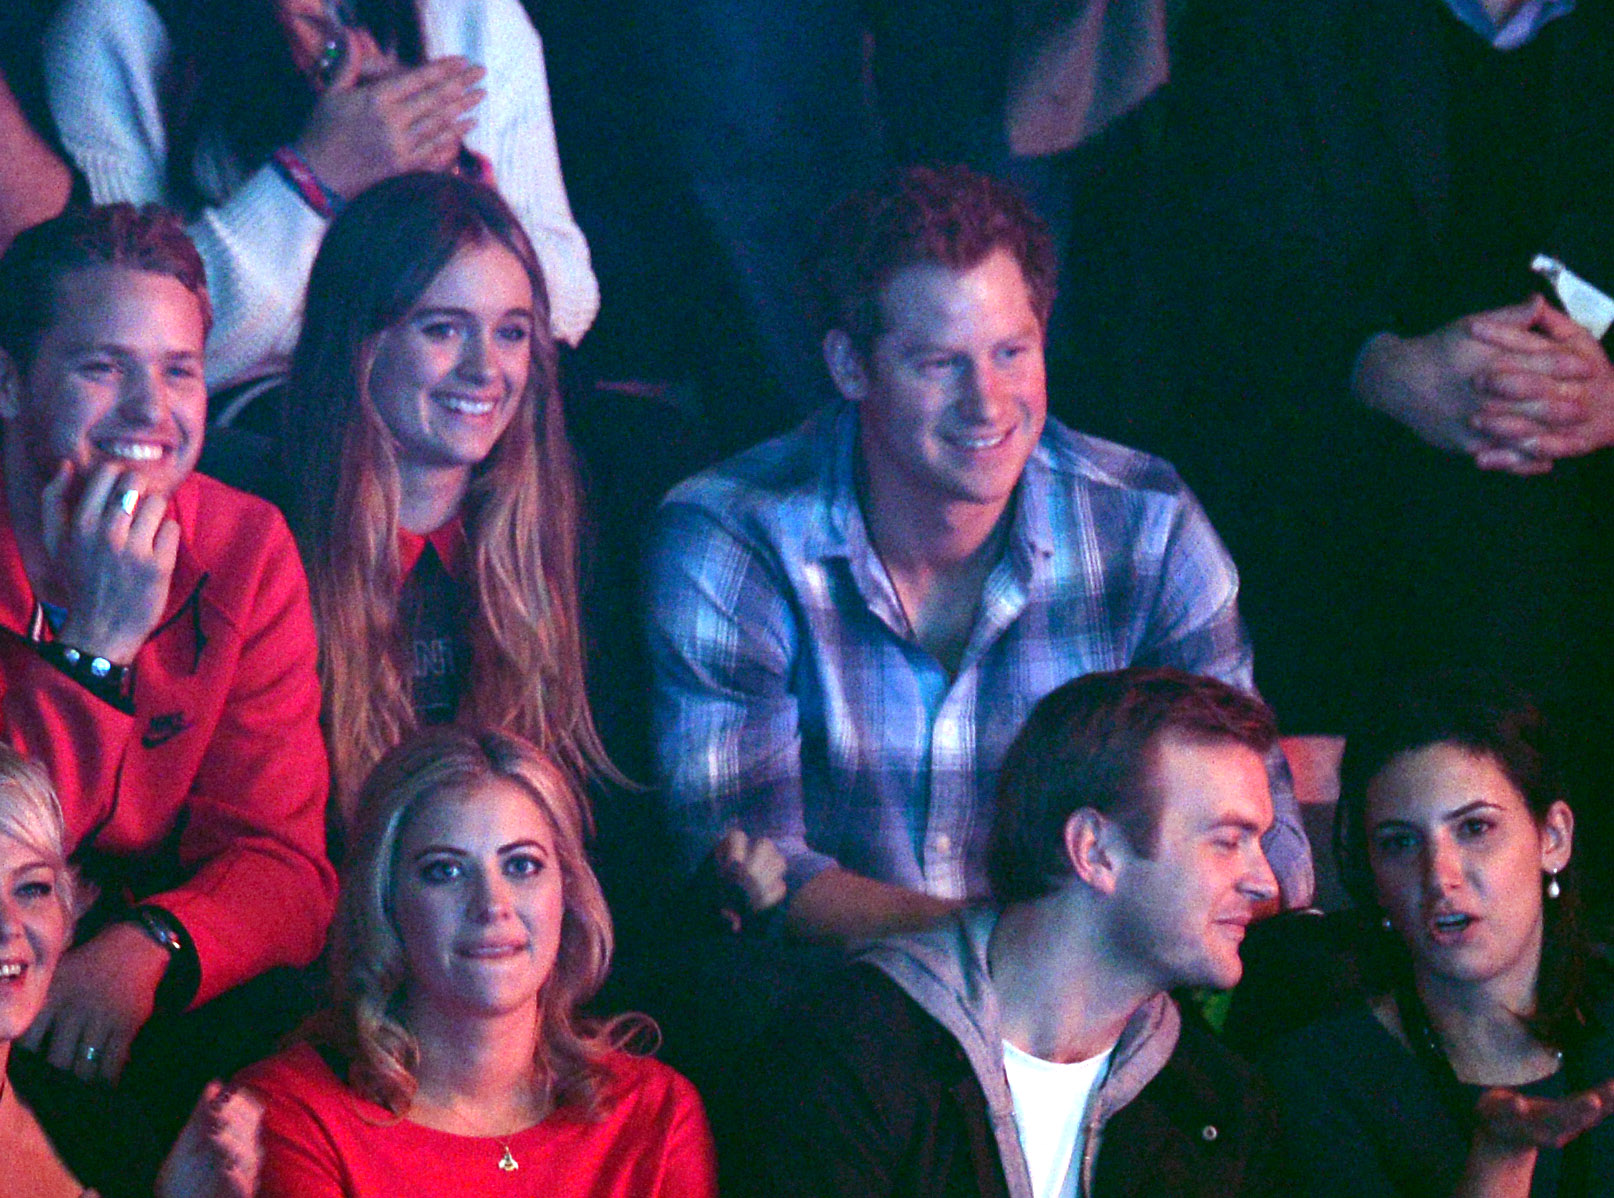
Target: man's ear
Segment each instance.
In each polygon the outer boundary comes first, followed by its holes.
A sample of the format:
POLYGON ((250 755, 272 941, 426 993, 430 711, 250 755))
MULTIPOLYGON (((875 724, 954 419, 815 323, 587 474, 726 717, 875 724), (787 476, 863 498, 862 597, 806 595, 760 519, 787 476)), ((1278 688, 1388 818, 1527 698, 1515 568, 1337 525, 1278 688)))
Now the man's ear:
POLYGON ((869 390, 868 374, 861 356, 857 351, 849 335, 841 329, 831 329, 824 337, 823 352, 826 365, 832 381, 839 392, 847 401, 856 402, 866 398, 869 390))
POLYGON ((1115 890, 1117 861, 1114 849, 1115 826, 1093 808, 1078 808, 1066 821, 1063 830, 1063 846, 1068 865, 1077 878, 1099 893, 1110 894, 1115 890))
POLYGON ((0 418, 8 421, 16 419, 21 413, 23 384, 21 371, 13 357, 5 349, 0 349, 0 418))

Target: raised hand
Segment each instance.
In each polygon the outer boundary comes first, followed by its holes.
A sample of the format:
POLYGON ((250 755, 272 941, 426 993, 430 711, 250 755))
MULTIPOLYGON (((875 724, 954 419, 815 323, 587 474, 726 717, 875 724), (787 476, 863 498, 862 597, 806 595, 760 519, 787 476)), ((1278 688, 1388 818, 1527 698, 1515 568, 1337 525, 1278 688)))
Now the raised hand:
POLYGON ((264 1105, 249 1091, 232 1089, 214 1080, 206 1088, 161 1169, 156 1186, 156 1198, 251 1198, 256 1194, 262 1162, 261 1127, 264 1105))
POLYGON ((486 94, 477 86, 486 70, 460 57, 444 57, 414 68, 377 71, 372 54, 349 52, 337 76, 321 94, 295 147, 325 184, 347 198, 382 180, 412 170, 445 170, 454 164, 463 138, 476 124, 469 114, 486 94))
POLYGON ((1456 1191, 1456 1198, 1528 1198, 1541 1148, 1561 1147, 1597 1125, 1614 1109, 1614 1078, 1584 1091, 1558 1099, 1529 1097, 1509 1088, 1492 1088, 1483 1093, 1475 1106, 1475 1125, 1463 1176, 1456 1191))
POLYGON ((67 615, 58 635, 62 643, 118 664, 129 664, 159 621, 167 601, 180 538, 178 523, 167 516, 167 498, 161 494, 142 493, 136 472, 111 462, 102 462, 91 471, 75 503, 68 502, 77 470, 65 460, 42 494, 44 543, 54 582, 65 600, 67 615))
POLYGON ((1594 1087, 1559 1099, 1529 1097, 1513 1090, 1496 1088, 1485 1091, 1476 1104, 1476 1135, 1504 1148, 1560 1148, 1600 1123, 1614 1110, 1614 1078, 1594 1087))

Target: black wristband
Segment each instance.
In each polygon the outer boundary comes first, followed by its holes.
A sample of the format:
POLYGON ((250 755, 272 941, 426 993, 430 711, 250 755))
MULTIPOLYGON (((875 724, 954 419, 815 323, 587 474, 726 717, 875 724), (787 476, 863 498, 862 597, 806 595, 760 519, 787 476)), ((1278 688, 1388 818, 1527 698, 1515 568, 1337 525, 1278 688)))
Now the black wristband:
POLYGON ((194 998, 200 982, 200 965, 193 942, 181 923, 167 910, 155 905, 144 905, 135 909, 133 921, 156 943, 170 953, 170 960, 155 995, 155 1009, 160 1014, 178 1013, 186 1009, 194 998))
POLYGON ((42 658, 99 698, 129 715, 134 714, 133 691, 134 670, 132 666, 114 664, 105 658, 87 654, 72 646, 53 641, 38 641, 34 645, 42 658))

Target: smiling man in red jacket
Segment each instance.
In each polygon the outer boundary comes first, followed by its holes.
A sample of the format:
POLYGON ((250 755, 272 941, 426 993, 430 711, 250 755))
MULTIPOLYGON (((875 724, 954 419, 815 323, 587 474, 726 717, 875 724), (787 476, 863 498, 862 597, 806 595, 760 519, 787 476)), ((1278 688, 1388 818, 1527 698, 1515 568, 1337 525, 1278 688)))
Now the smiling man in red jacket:
POLYGON ((307 964, 321 949, 335 894, 322 831, 329 772, 320 733, 315 640, 305 577, 285 523, 271 506, 194 473, 207 412, 202 357, 211 311, 201 260, 172 215, 118 205, 67 214, 22 234, 0 260, 0 415, 4 487, 0 494, 0 734, 48 767, 62 799, 73 859, 101 894, 55 973, 46 1007, 27 1042, 83 1079, 117 1080, 136 1034, 153 1014, 196 1007, 274 966, 307 964))

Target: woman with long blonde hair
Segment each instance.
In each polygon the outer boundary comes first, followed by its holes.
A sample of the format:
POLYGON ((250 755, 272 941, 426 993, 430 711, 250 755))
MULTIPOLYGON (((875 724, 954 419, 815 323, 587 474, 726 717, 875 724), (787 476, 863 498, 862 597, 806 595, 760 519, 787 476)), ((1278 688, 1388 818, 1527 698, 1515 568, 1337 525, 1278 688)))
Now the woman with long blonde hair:
POLYGON ((576 782, 611 771, 590 715, 585 690, 577 592, 578 494, 557 386, 556 358, 543 275, 522 226, 494 190, 447 174, 408 174, 387 181, 358 196, 331 226, 312 269, 303 327, 292 364, 285 444, 287 476, 298 488, 286 506, 308 570, 320 637, 326 720, 338 810, 350 818, 358 785, 383 753, 421 726, 457 719, 516 732, 536 744, 576 782))
POLYGON ((428 730, 386 755, 362 789, 333 932, 334 1007, 312 1025, 309 1039, 239 1078, 266 1100, 262 1198, 539 1194, 563 1198, 712 1198, 716 1191, 714 1154, 702 1104, 688 1081, 657 1061, 623 1052, 624 1024, 582 1021, 576 1012, 605 979, 612 946, 611 917, 585 854, 588 808, 565 774, 534 747, 502 733, 447 726, 428 730))

